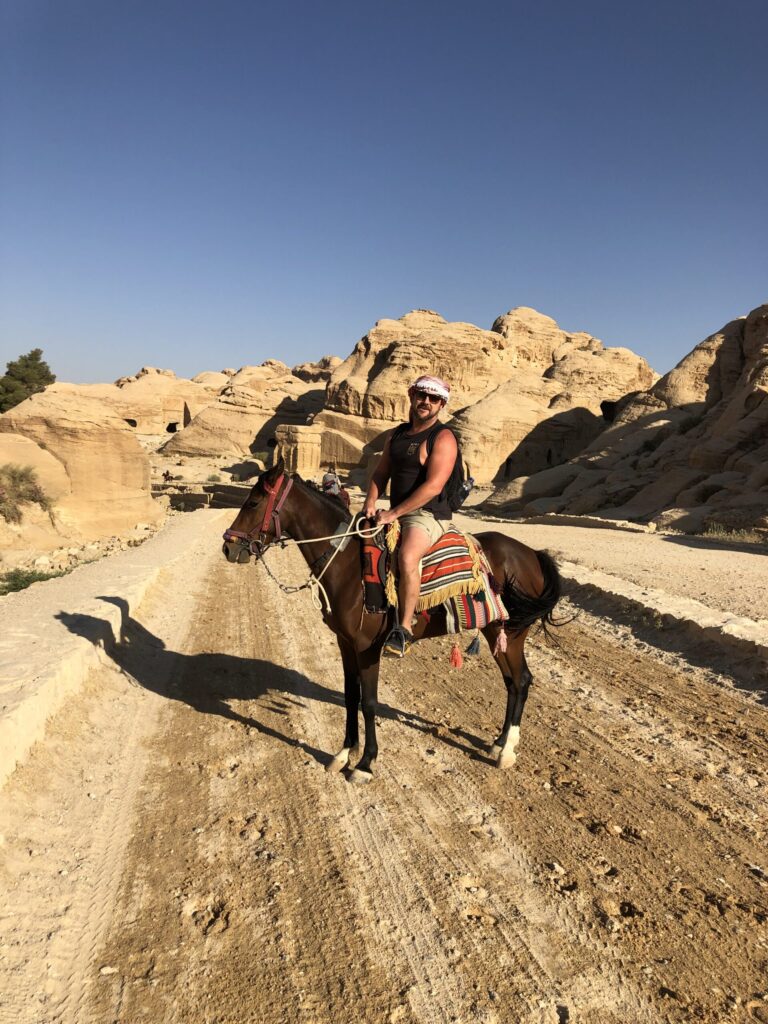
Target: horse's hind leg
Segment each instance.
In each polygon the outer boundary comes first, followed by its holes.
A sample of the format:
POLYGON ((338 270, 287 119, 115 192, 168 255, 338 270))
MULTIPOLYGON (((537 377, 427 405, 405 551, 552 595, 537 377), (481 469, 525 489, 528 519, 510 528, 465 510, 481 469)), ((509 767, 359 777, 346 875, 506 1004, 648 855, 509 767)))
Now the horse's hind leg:
POLYGON ((348 643, 339 637, 338 642, 342 658, 344 674, 344 687, 346 718, 346 726, 343 746, 326 767, 327 772, 338 772, 347 767, 351 757, 355 757, 359 749, 359 714, 361 689, 357 659, 354 651, 348 643))
MULTIPOLYGON (((492 746, 490 752, 499 768, 510 767, 516 762, 522 716, 532 678, 525 659, 524 650, 525 640, 528 630, 518 636, 508 638, 506 652, 495 655, 495 659, 502 673, 507 691, 506 713, 501 733, 492 746)), ((493 640, 486 634, 486 638, 493 647, 497 633, 493 632, 493 640)))

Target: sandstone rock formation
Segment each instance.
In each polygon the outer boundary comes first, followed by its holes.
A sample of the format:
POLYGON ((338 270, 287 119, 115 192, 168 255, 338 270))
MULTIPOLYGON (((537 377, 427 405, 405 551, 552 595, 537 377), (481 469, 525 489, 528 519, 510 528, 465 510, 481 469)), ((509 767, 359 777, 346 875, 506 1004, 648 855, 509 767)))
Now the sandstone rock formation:
POLYGON ((150 497, 149 460, 131 429, 109 404, 66 385, 53 385, 0 416, 0 459, 34 466, 44 489, 55 502, 55 519, 60 535, 80 539, 94 539, 132 528, 138 522, 152 523, 163 517, 163 511, 150 497))
POLYGON ((107 384, 85 385, 61 384, 54 387, 79 395, 88 395, 108 403, 140 437, 157 438, 183 429, 199 411, 216 401, 221 390, 230 382, 230 376, 225 373, 202 373, 192 380, 177 378, 173 371, 145 367, 134 376, 122 377, 112 385, 107 384))
MULTIPOLYGON (((595 437, 605 424, 600 403, 617 401, 629 392, 650 386, 656 377, 646 362, 626 349, 607 349, 589 334, 565 332, 550 318, 523 306, 498 318, 490 331, 465 323, 447 323, 436 311, 414 310, 398 320, 380 320, 330 376, 325 408, 313 422, 323 430, 319 464, 334 461, 361 482, 382 448, 387 431, 408 416, 407 385, 421 373, 436 373, 451 382, 452 392, 447 414, 460 437, 466 463, 479 483, 518 473, 523 465, 528 472, 566 459, 595 437), (522 451, 519 443, 535 429, 536 435, 522 451)), ((302 443, 303 431, 294 432, 293 444, 302 443)))
POLYGON ((286 364, 271 359, 258 366, 245 366, 232 375, 215 400, 203 408, 184 429, 174 435, 164 446, 163 453, 199 456, 223 456, 240 457, 264 451, 279 424, 306 424, 322 409, 325 393, 323 384, 296 376, 286 364))
POLYGON ((325 382, 329 381, 332 374, 336 367, 341 364, 342 360, 336 356, 326 355, 316 362, 308 362, 294 366, 292 370, 293 375, 306 382, 325 382))
POLYGON ((544 512, 595 513, 616 518, 645 521, 694 533, 717 524, 727 528, 765 528, 768 522, 768 305, 764 305, 705 339, 671 371, 651 387, 622 402, 616 410, 614 422, 558 471, 522 476, 498 489, 487 506, 528 515, 544 512))

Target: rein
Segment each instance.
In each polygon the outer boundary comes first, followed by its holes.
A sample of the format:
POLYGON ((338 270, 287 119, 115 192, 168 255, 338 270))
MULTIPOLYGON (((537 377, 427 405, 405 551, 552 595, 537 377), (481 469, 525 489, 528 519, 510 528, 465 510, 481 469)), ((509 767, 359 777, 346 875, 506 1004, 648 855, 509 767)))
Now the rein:
POLYGON ((362 539, 373 537, 383 530, 383 526, 361 528, 362 519, 351 519, 343 533, 336 533, 326 536, 312 537, 301 540, 292 538, 299 545, 328 540, 340 541, 330 553, 326 552, 312 563, 307 580, 301 585, 284 585, 272 572, 263 557, 271 543, 267 538, 270 521, 274 521, 275 540, 283 547, 288 539, 283 536, 280 521, 280 512, 295 481, 282 472, 272 488, 266 481, 264 485, 268 499, 260 529, 248 533, 227 529, 223 535, 225 541, 237 540, 263 564, 268 575, 278 586, 281 591, 287 594, 293 594, 310 588, 313 603, 321 612, 330 612, 331 607, 327 592, 322 582, 322 578, 341 549, 344 539, 354 535, 362 539), (281 496, 279 492, 284 480, 286 485, 281 496), (320 572, 314 574, 319 566, 320 572))

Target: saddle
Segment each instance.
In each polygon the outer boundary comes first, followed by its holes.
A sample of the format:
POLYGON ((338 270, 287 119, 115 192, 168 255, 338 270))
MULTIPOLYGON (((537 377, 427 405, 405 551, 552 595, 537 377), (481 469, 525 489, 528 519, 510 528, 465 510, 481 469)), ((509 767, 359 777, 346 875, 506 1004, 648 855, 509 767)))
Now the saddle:
MULTIPOLYGON (((507 619, 508 615, 497 590, 491 570, 483 551, 472 536, 451 528, 444 533, 425 555, 421 564, 421 586, 416 612, 426 614, 440 606, 445 607, 447 632, 481 628, 493 621, 507 619)), ((385 532, 363 543, 363 579, 366 611, 372 613, 386 611, 388 607, 397 607, 396 551, 400 530, 397 520, 385 532)))

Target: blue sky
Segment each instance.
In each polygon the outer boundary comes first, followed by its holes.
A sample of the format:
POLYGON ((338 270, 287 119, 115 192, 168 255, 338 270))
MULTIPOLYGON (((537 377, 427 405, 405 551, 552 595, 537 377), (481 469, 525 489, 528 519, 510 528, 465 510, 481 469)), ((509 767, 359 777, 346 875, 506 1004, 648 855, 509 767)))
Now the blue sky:
POLYGON ((483 2, 288 2, 112 0, 0 0, 0 364, 38 346, 61 380, 107 381, 151 363, 184 375, 276 357, 292 364, 330 353, 345 356, 375 321, 422 306, 485 327, 514 305, 534 306, 568 330, 586 330, 610 345, 627 345, 664 373, 707 334, 768 299, 767 5, 762 2, 483 2))

